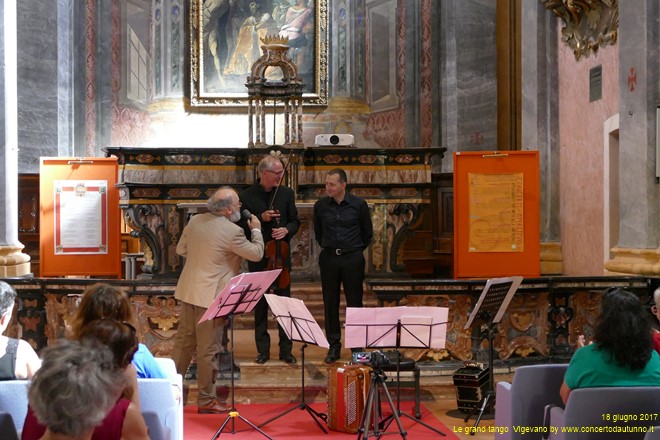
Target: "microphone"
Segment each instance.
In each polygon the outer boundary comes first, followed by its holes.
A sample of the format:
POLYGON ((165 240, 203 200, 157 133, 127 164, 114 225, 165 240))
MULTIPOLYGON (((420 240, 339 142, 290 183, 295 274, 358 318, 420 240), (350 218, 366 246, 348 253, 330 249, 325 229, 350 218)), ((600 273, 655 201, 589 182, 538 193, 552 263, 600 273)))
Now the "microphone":
POLYGON ((245 209, 243 209, 241 213, 242 219, 247 220, 248 220, 251 218, 252 214, 249 210, 245 209))

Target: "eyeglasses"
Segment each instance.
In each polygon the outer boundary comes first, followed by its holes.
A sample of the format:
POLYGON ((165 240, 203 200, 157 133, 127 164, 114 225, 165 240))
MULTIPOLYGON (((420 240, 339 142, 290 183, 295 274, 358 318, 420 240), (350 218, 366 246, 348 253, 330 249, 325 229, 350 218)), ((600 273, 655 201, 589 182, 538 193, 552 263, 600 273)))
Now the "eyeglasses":
POLYGON ((283 169, 282 171, 275 172, 277 171, 267 170, 268 169, 264 170, 265 171, 273 174, 277 176, 282 176, 284 173, 283 169))
POLYGON ((242 206, 242 202, 239 202, 235 204, 231 204, 228 206, 235 206, 239 208, 242 206))

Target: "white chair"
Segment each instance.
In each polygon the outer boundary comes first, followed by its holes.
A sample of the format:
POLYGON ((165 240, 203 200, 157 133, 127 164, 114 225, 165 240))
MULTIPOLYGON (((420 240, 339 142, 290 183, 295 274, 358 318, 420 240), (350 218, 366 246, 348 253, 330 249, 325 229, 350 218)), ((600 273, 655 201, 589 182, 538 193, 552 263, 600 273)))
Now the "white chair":
POLYGON ((183 379, 181 375, 176 373, 176 369, 173 360, 168 358, 155 358, 163 372, 167 375, 167 379, 138 379, 138 389, 140 400, 140 406, 143 413, 148 412, 152 412, 157 414, 166 437, 172 440, 183 440, 183 379))
POLYGON ((152 411, 141 411, 142 415, 147 426, 150 440, 171 440, 171 431, 163 426, 158 415, 152 411))
POLYGON ((29 380, 10 380, 8 381, 0 381, 0 411, 10 413, 18 434, 22 431, 27 412, 28 404, 28 396, 29 380))

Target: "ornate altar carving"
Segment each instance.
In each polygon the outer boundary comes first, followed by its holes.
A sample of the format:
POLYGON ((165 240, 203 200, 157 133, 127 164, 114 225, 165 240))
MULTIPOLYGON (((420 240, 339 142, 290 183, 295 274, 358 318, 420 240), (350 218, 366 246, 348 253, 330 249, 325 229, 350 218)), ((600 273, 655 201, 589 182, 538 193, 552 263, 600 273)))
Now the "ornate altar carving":
POLYGON ((618 0, 542 0, 545 7, 551 11, 565 23, 562 29, 562 41, 573 49, 577 61, 583 56, 587 57, 598 50, 601 46, 612 45, 617 42, 619 17, 618 0))
POLYGON ((220 185, 229 185, 239 190, 255 181, 255 165, 265 153, 291 157, 292 164, 287 183, 295 192, 302 223, 300 231, 291 243, 293 266, 292 275, 300 280, 312 280, 318 277, 317 255, 318 251, 313 235, 311 208, 316 200, 323 195, 325 175, 330 168, 344 167, 348 174, 350 191, 365 198, 373 206, 374 240, 369 249, 367 270, 371 276, 392 273, 428 274, 433 272, 433 263, 436 256, 432 247, 437 241, 432 236, 433 200, 432 165, 444 154, 445 148, 421 148, 389 149, 325 147, 303 149, 296 156, 288 154, 298 148, 277 146, 266 149, 249 148, 233 149, 158 149, 123 147, 107 147, 106 152, 118 158, 120 206, 123 210, 126 224, 132 229, 131 236, 139 238, 144 256, 140 277, 177 277, 182 267, 182 260, 174 251, 188 213, 182 206, 204 203, 220 185), (413 248, 412 241, 419 243, 413 248))
POLYGON ((296 65, 287 54, 289 49, 288 38, 275 35, 270 35, 262 40, 263 55, 253 64, 250 75, 247 79, 248 100, 249 134, 248 147, 264 147, 268 145, 266 141, 266 115, 267 105, 271 103, 273 110, 273 141, 271 145, 277 145, 276 138, 276 109, 283 109, 284 147, 302 147, 303 129, 302 111, 303 99, 303 84, 296 65), (282 76, 278 78, 280 71, 282 76))

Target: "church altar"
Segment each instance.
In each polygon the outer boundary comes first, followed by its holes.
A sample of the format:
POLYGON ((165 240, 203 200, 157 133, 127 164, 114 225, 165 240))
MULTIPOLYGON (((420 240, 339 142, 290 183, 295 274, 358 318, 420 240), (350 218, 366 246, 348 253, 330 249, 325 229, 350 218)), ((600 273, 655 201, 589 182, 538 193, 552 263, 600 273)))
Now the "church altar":
MULTIPOLYGON (((121 204, 125 221, 132 229, 131 235, 140 239, 146 259, 141 271, 145 277, 177 277, 182 268, 182 260, 175 252, 176 244, 190 212, 185 206, 203 203, 223 184, 239 190, 255 182, 257 164, 264 155, 274 154, 291 161, 284 183, 294 190, 300 213, 301 229, 291 242, 294 279, 315 280, 318 276, 317 259, 319 251, 314 243, 311 210, 314 202, 324 194, 325 174, 332 168, 344 168, 348 177, 348 187, 353 193, 366 199, 372 208, 374 240, 367 252, 367 274, 378 276, 407 273, 401 259, 411 226, 423 223, 425 233, 431 234, 433 218, 437 216, 434 207, 433 169, 437 169, 446 148, 420 148, 386 149, 339 147, 286 148, 282 147, 227 149, 156 149, 133 147, 108 147, 105 154, 117 157, 119 168, 118 184, 121 204)), ((428 243, 426 261, 433 259, 432 239, 428 243)))

